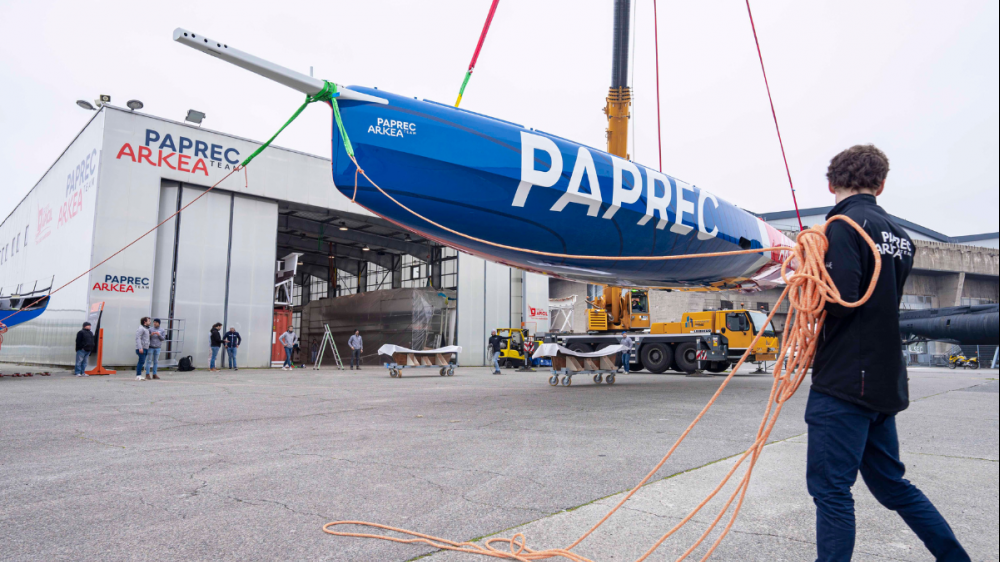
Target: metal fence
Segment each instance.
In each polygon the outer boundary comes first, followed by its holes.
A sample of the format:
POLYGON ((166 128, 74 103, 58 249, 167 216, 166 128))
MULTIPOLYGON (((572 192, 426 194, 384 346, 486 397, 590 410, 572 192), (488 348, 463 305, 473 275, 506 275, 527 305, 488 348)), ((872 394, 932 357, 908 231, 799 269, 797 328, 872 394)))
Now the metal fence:
POLYGON ((165 330, 167 336, 163 344, 159 362, 159 366, 166 368, 176 367, 181 359, 184 355, 185 331, 185 320, 181 319, 167 319, 161 321, 161 328, 165 330))

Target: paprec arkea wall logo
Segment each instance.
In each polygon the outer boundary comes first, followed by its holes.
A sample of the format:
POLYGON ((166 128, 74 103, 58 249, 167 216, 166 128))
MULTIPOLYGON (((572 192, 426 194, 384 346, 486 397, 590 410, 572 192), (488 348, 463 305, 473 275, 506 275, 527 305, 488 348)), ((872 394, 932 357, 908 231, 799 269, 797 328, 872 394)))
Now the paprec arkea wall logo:
POLYGON ((175 139, 171 134, 162 135, 156 130, 146 129, 144 145, 135 147, 126 142, 120 149, 116 157, 117 160, 128 159, 137 164, 146 164, 158 168, 166 167, 172 170, 193 174, 209 175, 209 167, 228 171, 240 164, 240 152, 236 149, 180 136, 175 139))
POLYGON ((139 291, 146 291, 150 290, 150 279, 145 277, 106 275, 104 283, 98 282, 93 286, 92 290, 96 292, 113 293, 135 293, 139 291))

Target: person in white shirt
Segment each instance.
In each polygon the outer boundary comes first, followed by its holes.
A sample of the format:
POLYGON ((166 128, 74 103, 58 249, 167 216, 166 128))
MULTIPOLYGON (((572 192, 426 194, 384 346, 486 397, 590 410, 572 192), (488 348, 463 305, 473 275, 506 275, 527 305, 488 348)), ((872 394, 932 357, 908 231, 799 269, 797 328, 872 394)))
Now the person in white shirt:
POLYGON ((629 374, 630 370, 631 357, 634 345, 634 342, 628 333, 623 333, 623 338, 621 342, 622 348, 622 368, 625 374, 629 374))
POLYGON ((285 349, 286 359, 283 366, 283 370, 294 370, 294 364, 292 359, 295 345, 298 341, 298 336, 295 334, 293 326, 289 326, 287 330, 279 339, 285 349))
POLYGON ((349 347, 352 351, 351 370, 354 370, 356 365, 359 371, 360 370, 361 362, 361 358, 363 351, 363 340, 359 331, 356 331, 354 335, 350 338, 348 343, 349 347))

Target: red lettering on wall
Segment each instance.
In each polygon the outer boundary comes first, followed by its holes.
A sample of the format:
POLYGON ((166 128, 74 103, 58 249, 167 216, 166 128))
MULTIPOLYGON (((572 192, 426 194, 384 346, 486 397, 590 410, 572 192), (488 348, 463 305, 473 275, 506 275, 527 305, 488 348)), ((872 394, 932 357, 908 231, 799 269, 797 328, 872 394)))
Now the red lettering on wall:
POLYGON ((116 159, 121 159, 124 155, 130 157, 131 161, 136 162, 135 154, 130 144, 126 143, 120 150, 118 154, 116 159))
POLYGON ((135 163, 141 164, 145 162, 154 167, 166 167, 170 169, 192 174, 203 173, 206 177, 210 176, 205 158, 197 158, 197 153, 193 156, 180 154, 173 152, 164 153, 164 150, 160 149, 157 155, 157 161, 152 161, 153 150, 145 146, 138 146, 138 157, 131 144, 125 143, 118 154, 117 159, 127 157, 135 163), (170 160, 176 156, 175 162, 170 160), (191 166, 192 160, 195 164, 191 166))
POLYGON ((171 153, 165 156, 164 157, 163 152, 164 151, 160 150, 158 160, 158 167, 162 167, 164 163, 169 168, 174 170, 178 169, 170 163, 169 159, 173 156, 175 156, 175 153, 171 153))
POLYGON ((204 159, 199 158, 195 164, 194 169, 193 167, 192 173, 198 172, 199 170, 203 172, 205 176, 209 176, 207 169, 206 163, 205 163, 204 159))
POLYGON ((138 153, 138 162, 136 162, 141 164, 144 159, 152 166, 157 166, 151 160, 152 150, 147 147, 141 146, 138 153))
POLYGON ((80 191, 70 196, 64 204, 60 207, 58 221, 58 227, 60 227, 72 220, 83 208, 83 193, 80 191))

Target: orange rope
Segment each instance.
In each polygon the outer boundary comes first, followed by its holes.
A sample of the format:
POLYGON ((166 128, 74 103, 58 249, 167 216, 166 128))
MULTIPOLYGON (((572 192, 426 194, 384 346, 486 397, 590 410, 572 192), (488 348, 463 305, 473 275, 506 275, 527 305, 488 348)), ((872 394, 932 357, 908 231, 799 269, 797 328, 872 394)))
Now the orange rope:
MULTIPOLYGON (((787 286, 764 325, 772 321, 782 302, 787 298, 793 311, 786 325, 769 401, 753 444, 739 459, 712 493, 677 525, 661 537, 637 562, 644 562, 699 513, 722 491, 742 465, 749 459, 744 475, 709 527, 676 562, 683 562, 702 546, 730 510, 736 504, 727 524, 701 560, 708 560, 732 529, 744 503, 754 469, 787 401, 793 397, 803 383, 813 362, 826 316, 826 304, 835 304, 854 309, 865 304, 873 294, 882 269, 881 257, 874 241, 857 223, 845 216, 835 216, 823 224, 800 233, 795 247, 711 254, 641 258, 609 258, 601 256, 569 256, 515 248, 471 237, 438 224, 420 215, 390 196, 369 178, 358 166, 358 170, 386 197, 415 216, 450 233, 495 247, 546 256, 585 259, 625 261, 685 259, 730 256, 771 251, 792 251, 782 264, 782 277, 787 286), (828 228, 834 221, 844 221, 858 232, 872 250, 876 264, 870 285, 865 295, 855 303, 845 302, 825 267, 825 258, 829 244, 826 234, 828 228), (798 271, 788 273, 794 263, 798 271)), ((525 535, 520 534, 508 539, 491 539, 480 545, 466 542, 460 543, 397 528, 371 523, 348 521, 329 523, 323 527, 324 532, 333 536, 382 540, 402 544, 422 544, 441 550, 523 562, 560 558, 572 562, 593 562, 572 551, 598 530, 661 470, 722 394, 763 336, 763 329, 708 403, 655 468, 606 515, 586 533, 565 549, 534 550, 527 547, 525 535), (386 535, 332 530, 342 526, 366 527, 408 537, 404 538, 386 535), (497 549, 493 545, 505 545, 505 550, 497 549)))

